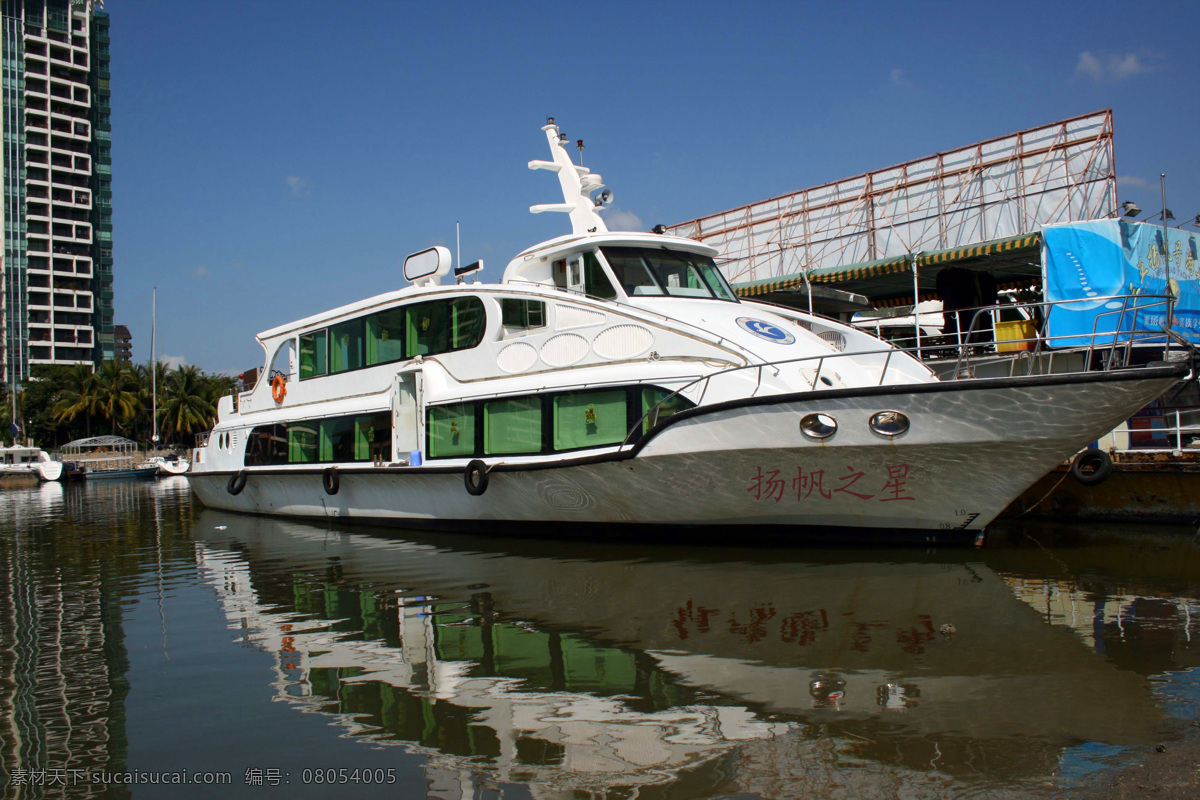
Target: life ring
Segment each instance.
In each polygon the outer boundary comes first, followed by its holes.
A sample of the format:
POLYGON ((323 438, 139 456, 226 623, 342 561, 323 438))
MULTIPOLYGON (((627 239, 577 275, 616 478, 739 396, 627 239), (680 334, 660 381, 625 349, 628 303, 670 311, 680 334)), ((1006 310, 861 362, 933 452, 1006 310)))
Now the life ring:
POLYGON ((330 467, 323 471, 322 476, 322 483, 324 490, 327 495, 336 495, 340 488, 340 479, 336 467, 330 467))
POLYGON ((464 473, 464 479, 466 490, 473 496, 480 496, 486 492, 489 480, 487 465, 482 460, 476 459, 469 462, 464 473))
POLYGON ((228 493, 235 496, 241 493, 246 486, 248 475, 246 471, 242 470, 230 476, 227 486, 228 493))
POLYGON ((1110 475, 1113 469, 1111 457, 1103 451, 1095 448, 1090 448, 1078 454, 1072 462, 1071 471, 1077 481, 1086 486, 1094 486, 1103 483, 1110 475))
POLYGON ((282 375, 277 374, 271 381, 272 391, 272 397, 277 404, 281 404, 284 400, 287 394, 286 385, 286 381, 282 375))

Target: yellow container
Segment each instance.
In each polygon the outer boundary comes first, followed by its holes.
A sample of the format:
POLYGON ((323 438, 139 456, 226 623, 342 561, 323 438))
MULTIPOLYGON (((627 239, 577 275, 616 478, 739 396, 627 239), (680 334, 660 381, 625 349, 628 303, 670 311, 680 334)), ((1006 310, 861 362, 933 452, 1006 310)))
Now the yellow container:
POLYGON ((1029 351, 1034 349, 1036 333, 1034 323, 1030 320, 1021 320, 1012 322, 999 322, 995 324, 997 352, 1002 353, 1025 351, 1029 351))

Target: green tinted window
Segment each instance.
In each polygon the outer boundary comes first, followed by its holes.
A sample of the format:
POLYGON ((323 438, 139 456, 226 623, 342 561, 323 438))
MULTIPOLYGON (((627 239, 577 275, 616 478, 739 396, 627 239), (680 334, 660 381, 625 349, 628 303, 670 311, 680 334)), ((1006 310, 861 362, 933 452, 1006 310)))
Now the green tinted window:
POLYGON ((529 397, 488 402, 484 407, 484 451, 485 455, 502 454, 535 453, 542 451, 542 407, 540 397, 529 397))
POLYGON ((340 417, 321 420, 319 424, 319 448, 320 462, 346 462, 354 460, 353 437, 354 421, 352 417, 340 417))
POLYGON ((317 428, 315 424, 295 423, 288 426, 288 463, 313 463, 318 461, 317 434, 317 428))
POLYGON ((616 290, 600 265, 594 253, 589 251, 583 254, 584 262, 584 273, 586 290, 588 295, 603 299, 614 299, 616 295, 616 290))
POLYGON ((369 415, 363 415, 355 418, 354 438, 354 461, 391 460, 390 414, 385 413, 369 415))
POLYGON ((398 308, 370 315, 365 319, 366 333, 365 339, 366 351, 366 365, 370 366, 397 361, 404 358, 403 340, 404 322, 404 309, 398 308))
POLYGON ((563 450, 617 444, 624 440, 628 432, 626 391, 621 389, 555 396, 553 400, 554 450, 563 450))
POLYGON ((451 405, 432 407, 428 410, 428 458, 434 458, 474 455, 475 451, 475 406, 469 402, 451 405))
POLYGON ((545 326, 545 306, 544 302, 513 298, 502 298, 501 302, 502 316, 502 325, 511 328, 537 328, 545 326))
POLYGON ((451 349, 468 349, 477 346, 482 339, 486 320, 486 314, 481 299, 473 297, 466 297, 450 301, 451 333, 451 349))
POLYGON ((642 399, 641 412, 645 417, 642 424, 643 433, 647 432, 658 421, 683 410, 694 407, 693 403, 679 395, 675 395, 664 401, 671 393, 658 387, 647 387, 642 390, 641 395, 642 399), (657 406, 657 410, 653 410, 657 406))
POLYGON ((410 358, 419 355, 430 355, 445 352, 449 349, 448 344, 447 303, 443 301, 416 304, 406 308, 405 355, 410 358))
POLYGON ((320 330, 299 336, 300 362, 300 376, 302 380, 306 378, 324 375, 327 373, 327 338, 325 330, 320 330))
POLYGON ((363 319, 357 319, 334 325, 329 329, 330 337, 330 373, 333 374, 360 368, 364 365, 363 319))

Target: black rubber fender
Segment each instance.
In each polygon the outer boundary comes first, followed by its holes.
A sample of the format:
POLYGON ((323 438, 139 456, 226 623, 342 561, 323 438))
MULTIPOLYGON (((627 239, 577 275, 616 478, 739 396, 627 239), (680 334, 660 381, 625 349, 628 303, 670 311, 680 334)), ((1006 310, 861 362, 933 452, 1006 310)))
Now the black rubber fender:
POLYGON ((1078 454, 1074 459, 1071 466, 1071 473, 1078 482, 1086 486, 1093 486, 1101 484, 1111 475, 1113 468, 1111 457, 1104 451, 1094 448, 1090 448, 1078 454))
POLYGON ((484 461, 475 458, 467 464, 464 473, 464 481, 467 492, 473 496, 479 496, 485 493, 488 487, 489 480, 488 469, 484 461))
POLYGON ((248 474, 245 470, 241 470, 232 475, 227 483, 227 492, 232 495, 236 496, 242 492, 246 486, 248 474))
POLYGON ((322 474, 322 483, 324 491, 328 495, 336 495, 340 488, 340 479, 336 467, 331 467, 324 470, 322 474))

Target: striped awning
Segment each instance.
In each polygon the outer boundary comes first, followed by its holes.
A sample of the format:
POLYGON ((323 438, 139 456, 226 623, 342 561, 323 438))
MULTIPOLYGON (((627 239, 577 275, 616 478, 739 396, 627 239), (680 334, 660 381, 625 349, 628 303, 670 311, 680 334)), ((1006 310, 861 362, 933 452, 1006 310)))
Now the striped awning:
MULTIPOLYGON (((874 308, 892 308, 913 305, 913 296, 910 294, 905 296, 898 296, 887 298, 873 299, 870 305, 874 308)), ((922 302, 938 299, 936 292, 922 292, 919 296, 919 301, 922 302)))
POLYGON ((903 273, 911 273, 911 256, 906 254, 898 256, 842 267, 820 268, 812 271, 810 278, 813 282, 828 283, 838 283, 847 281, 860 280, 903 273))
MULTIPOLYGON (((923 284, 933 278, 942 267, 980 257, 998 255, 1037 247, 1041 240, 1041 232, 990 241, 966 247, 899 255, 851 265, 816 268, 808 272, 808 281, 814 284, 849 284, 837 287, 873 297, 872 304, 885 303, 877 306, 912 304, 912 296, 909 292, 903 297, 892 297, 900 288, 897 278, 908 276, 910 285, 914 259, 923 284), (892 280, 878 280, 893 276, 892 280), (936 267, 930 271, 922 268, 936 267)), ((805 273, 796 273, 789 275, 734 284, 735 293, 742 297, 755 297, 797 288, 805 285, 805 273)), ((921 299, 937 299, 931 292, 928 298, 923 290, 921 299)))
POLYGON ((803 272, 778 278, 755 281, 734 286, 734 291, 738 296, 745 297, 759 296, 775 292, 789 290, 805 284, 803 272))
POLYGON ((935 251, 927 251, 919 254, 917 260, 918 268, 925 266, 940 264, 1034 247, 1040 245, 1041 235, 1040 231, 1031 234, 986 242, 971 246, 935 251))
MULTIPOLYGON (((911 273, 910 256, 904 255, 857 264, 845 267, 830 267, 814 269, 808 273, 808 280, 812 283, 830 284, 876 277, 907 272, 911 273)), ((738 284, 734 286, 735 293, 744 297, 759 296, 775 292, 796 288, 805 284, 805 276, 803 272, 790 275, 738 284)))

